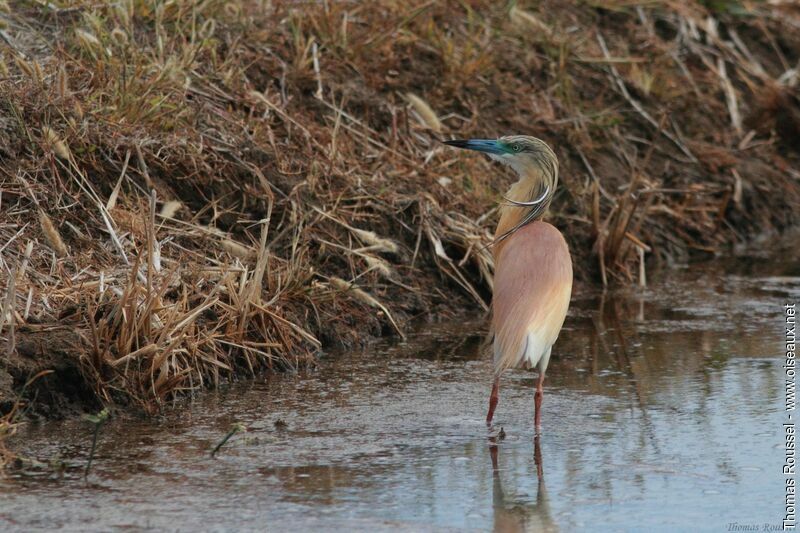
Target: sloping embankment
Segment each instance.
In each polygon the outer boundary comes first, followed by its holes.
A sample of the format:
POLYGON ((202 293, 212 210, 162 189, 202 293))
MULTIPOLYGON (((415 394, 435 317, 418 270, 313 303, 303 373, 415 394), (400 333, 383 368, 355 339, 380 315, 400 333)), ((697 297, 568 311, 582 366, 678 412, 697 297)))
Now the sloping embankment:
POLYGON ((550 218, 569 238, 580 281, 626 284, 638 278, 642 256, 650 264, 716 252, 730 244, 796 223, 798 199, 800 10, 787 2, 743 4, 736 2, 584 2, 568 6, 552 1, 503 6, 491 1, 273 2, 187 2, 0 2, 0 306, 0 396, 7 412, 24 382, 41 370, 56 370, 27 387, 28 396, 56 407, 74 401, 134 404, 152 412, 174 394, 244 373, 309 362, 320 348, 402 330, 409 317, 484 308, 490 296, 492 208, 511 177, 484 159, 442 149, 438 138, 526 133, 548 140, 562 161, 561 184, 550 218))

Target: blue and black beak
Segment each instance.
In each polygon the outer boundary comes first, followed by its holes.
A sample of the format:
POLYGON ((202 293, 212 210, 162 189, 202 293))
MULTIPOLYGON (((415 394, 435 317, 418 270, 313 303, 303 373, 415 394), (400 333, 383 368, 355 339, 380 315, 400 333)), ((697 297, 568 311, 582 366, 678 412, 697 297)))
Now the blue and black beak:
POLYGON ((497 155, 507 154, 508 151, 502 141, 486 139, 471 139, 469 140, 455 140, 443 141, 444 144, 459 148, 471 150, 497 155))

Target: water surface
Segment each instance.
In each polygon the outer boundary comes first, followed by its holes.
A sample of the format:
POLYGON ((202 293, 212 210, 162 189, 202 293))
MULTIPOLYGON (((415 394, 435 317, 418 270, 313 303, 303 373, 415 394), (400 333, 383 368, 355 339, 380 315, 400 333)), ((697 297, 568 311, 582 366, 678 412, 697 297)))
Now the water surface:
POLYGON ((67 530, 413 531, 633 531, 728 530, 729 524, 779 524, 784 514, 783 441, 783 303, 800 299, 800 264, 795 253, 790 260, 757 256, 661 272, 647 288, 577 295, 548 370, 541 437, 535 441, 533 427, 534 372, 516 371, 504 377, 493 433, 484 426, 491 366, 478 349, 485 325, 481 318, 424 327, 409 336, 409 344, 382 343, 362 352, 325 357, 316 370, 278 376, 209 393, 155 421, 116 417, 104 428, 90 477, 84 481, 82 471, 92 438, 87 422, 73 420, 27 427, 17 444, 23 453, 44 462, 66 462, 66 469, 32 468, 0 480, 0 529, 6 531, 67 530), (233 437, 214 459, 208 453, 236 422, 248 430, 233 437))

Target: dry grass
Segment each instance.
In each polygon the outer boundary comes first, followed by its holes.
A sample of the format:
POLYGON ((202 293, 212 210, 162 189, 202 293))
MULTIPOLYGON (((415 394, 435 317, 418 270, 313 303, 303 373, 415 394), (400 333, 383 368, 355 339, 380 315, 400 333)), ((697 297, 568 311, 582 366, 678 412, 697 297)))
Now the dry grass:
POLYGON ((436 309, 485 308, 490 295, 492 263, 487 247, 495 217, 492 209, 509 178, 485 160, 442 149, 438 136, 488 136, 527 132, 550 141, 562 161, 562 185, 550 217, 568 235, 581 279, 626 283, 644 279, 643 261, 683 261, 694 251, 713 252, 753 234, 795 223, 789 207, 798 201, 798 72, 800 13, 788 3, 585 2, 573 7, 557 2, 499 4, 491 1, 265 2, 123 0, 119 2, 0 2, 0 240, 2 352, 19 385, 26 366, 12 357, 25 330, 53 324, 73 326, 86 347, 76 355, 90 391, 104 402, 134 401, 152 413, 178 392, 219 382, 238 373, 309 363, 322 345, 353 342, 368 333, 401 332, 406 318, 436 309))

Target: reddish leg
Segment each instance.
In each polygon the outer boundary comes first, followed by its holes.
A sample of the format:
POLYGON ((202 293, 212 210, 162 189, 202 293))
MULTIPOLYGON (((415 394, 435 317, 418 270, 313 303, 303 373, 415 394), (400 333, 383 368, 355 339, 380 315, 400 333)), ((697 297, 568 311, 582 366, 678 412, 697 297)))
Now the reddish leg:
POLYGON ((535 429, 538 434, 541 427, 541 408, 543 396, 543 389, 544 373, 540 371, 539 379, 538 377, 534 399, 535 401, 535 429))
POLYGON ((492 389, 489 401, 489 410, 487 415, 486 422, 487 426, 490 426, 492 421, 495 409, 499 400, 499 378, 495 378, 492 389))

